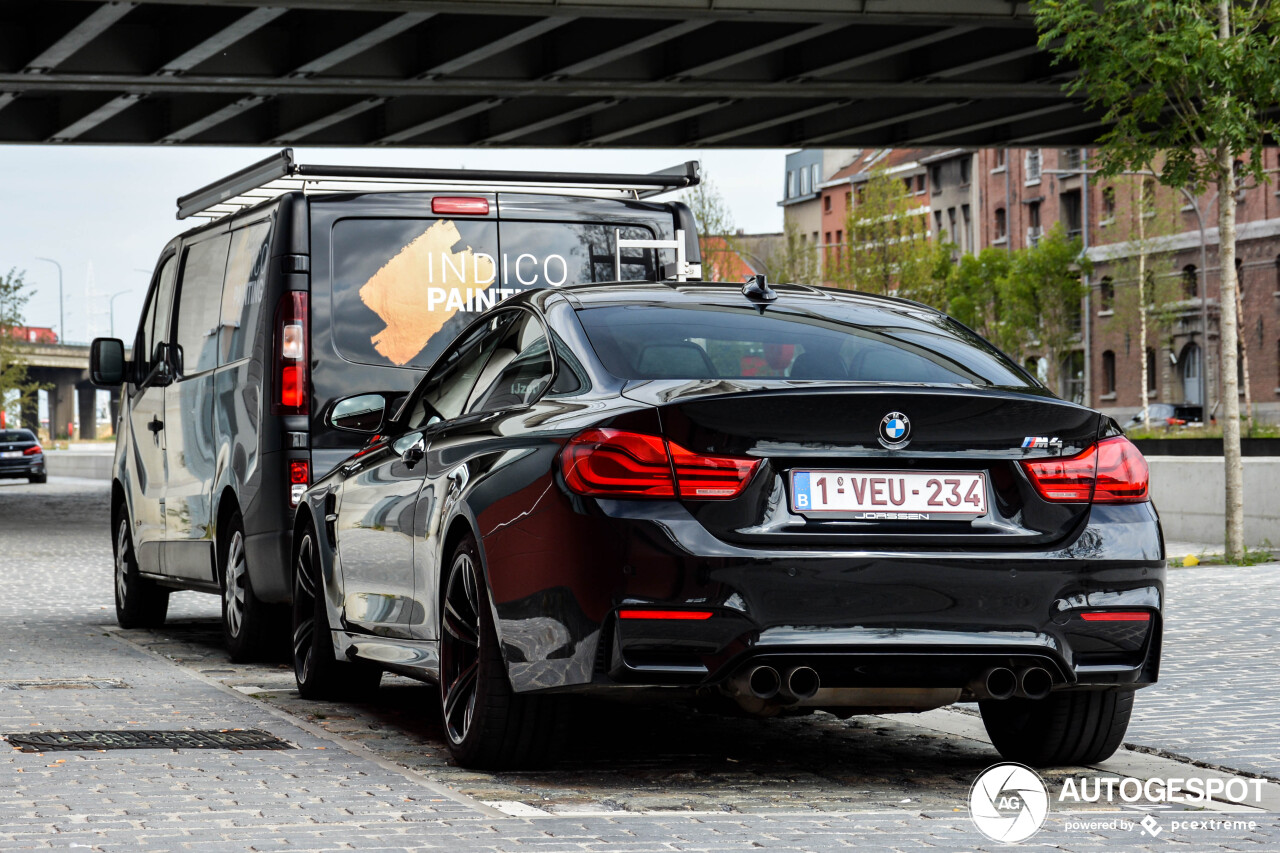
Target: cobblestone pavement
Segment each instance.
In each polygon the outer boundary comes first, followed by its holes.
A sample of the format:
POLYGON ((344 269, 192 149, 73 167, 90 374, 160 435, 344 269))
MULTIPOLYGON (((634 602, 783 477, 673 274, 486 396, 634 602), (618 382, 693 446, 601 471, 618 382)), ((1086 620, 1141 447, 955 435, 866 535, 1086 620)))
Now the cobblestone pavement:
MULTIPOLYGON (((827 717, 765 721, 711 717, 676 710, 588 705, 571 753, 554 773, 474 774, 448 764, 428 687, 391 677, 370 701, 352 706, 302 702, 286 664, 234 667, 216 645, 216 598, 186 593, 173 596, 170 625, 156 632, 121 632, 113 626, 105 483, 54 479, 46 486, 0 485, 0 682, 37 682, 0 690, 0 732, 85 729, 263 729, 296 747, 282 751, 155 750, 0 754, 0 849, 89 847, 104 850, 444 849, 449 850, 664 850, 995 849, 974 830, 963 808, 970 783, 996 756, 965 714, 934 712, 970 727, 961 735, 906 715, 837 720, 827 717), (125 688, 54 687, 51 679, 119 679, 125 688)), ((1199 598, 1210 597, 1202 635, 1166 645, 1166 683, 1142 695, 1130 740, 1223 764, 1276 766, 1280 710, 1265 704, 1267 654, 1234 658, 1221 614, 1260 611, 1266 590, 1243 603, 1244 582, 1207 569, 1175 572, 1173 621, 1199 632, 1199 598), (1203 708, 1221 691, 1227 666, 1247 667, 1232 690, 1250 694, 1246 715, 1177 714, 1175 706, 1203 708), (1197 689, 1192 667, 1219 667, 1192 701, 1178 691, 1197 689)), ((1068 850, 1164 848, 1170 839, 1201 849, 1280 848, 1280 817, 1251 811, 1229 817, 1258 822, 1255 830, 1168 830, 1155 839, 1134 828, 1109 826, 1116 814, 1052 815, 1035 841, 1068 850), (1089 829, 1068 824, 1080 819, 1103 822, 1089 829)), ((1242 638, 1257 645, 1257 626, 1243 621, 1242 638)), ((1259 576, 1280 582, 1274 566, 1259 576)))

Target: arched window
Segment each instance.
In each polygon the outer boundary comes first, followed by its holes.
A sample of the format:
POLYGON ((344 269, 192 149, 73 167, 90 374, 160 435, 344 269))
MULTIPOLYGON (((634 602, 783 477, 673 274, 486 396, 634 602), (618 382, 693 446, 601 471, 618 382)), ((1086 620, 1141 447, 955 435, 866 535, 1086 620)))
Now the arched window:
POLYGON ((1198 273, 1195 264, 1188 264, 1183 268, 1181 276, 1182 280, 1182 287, 1184 298, 1193 299, 1198 296, 1198 273))
POLYGON ((1152 348, 1147 348, 1147 391, 1150 393, 1157 391, 1157 378, 1156 355, 1156 350, 1152 348))
POLYGON ((1188 343, 1183 349, 1180 354, 1177 365, 1179 377, 1182 383, 1182 392, 1183 400, 1188 403, 1197 404, 1201 402, 1201 349, 1196 343, 1188 343))
POLYGON ((1103 352, 1102 357, 1103 394, 1109 396, 1114 396, 1116 393, 1116 357, 1114 351, 1108 350, 1103 352))
POLYGON ((1099 287, 1099 310, 1102 312, 1111 312, 1114 308, 1114 299, 1115 293, 1113 281, 1111 277, 1107 276, 1102 278, 1099 287))
MULTIPOLYGON (((1007 218, 1005 208, 1001 207, 995 209, 994 217, 995 217, 995 240, 1007 239, 1007 218)), ((1280 269, 1280 256, 1278 256, 1277 263, 1280 269)))

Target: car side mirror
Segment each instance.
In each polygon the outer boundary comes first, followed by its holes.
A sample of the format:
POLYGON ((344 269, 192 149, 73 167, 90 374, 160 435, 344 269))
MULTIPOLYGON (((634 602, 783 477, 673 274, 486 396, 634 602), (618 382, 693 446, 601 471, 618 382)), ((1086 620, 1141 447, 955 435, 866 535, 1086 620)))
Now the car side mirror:
POLYGON ((125 379, 127 364, 124 353, 124 344, 120 339, 110 338, 97 338, 91 343, 90 356, 90 382, 100 388, 114 388, 122 385, 125 379))
POLYGON ((379 432, 385 419, 387 404, 385 395, 375 393, 358 395, 341 399, 334 404, 326 420, 330 427, 351 432, 371 434, 379 432))

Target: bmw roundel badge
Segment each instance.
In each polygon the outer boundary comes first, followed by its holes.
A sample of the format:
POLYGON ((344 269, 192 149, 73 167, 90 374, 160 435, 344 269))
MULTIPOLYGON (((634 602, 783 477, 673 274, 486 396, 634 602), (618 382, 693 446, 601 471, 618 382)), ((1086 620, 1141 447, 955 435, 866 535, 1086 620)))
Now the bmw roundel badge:
POLYGON ((885 415, 879 425, 879 438, 882 445, 889 449, 899 449, 905 446, 910 440, 911 430, 910 422, 906 415, 900 412, 894 411, 885 415))

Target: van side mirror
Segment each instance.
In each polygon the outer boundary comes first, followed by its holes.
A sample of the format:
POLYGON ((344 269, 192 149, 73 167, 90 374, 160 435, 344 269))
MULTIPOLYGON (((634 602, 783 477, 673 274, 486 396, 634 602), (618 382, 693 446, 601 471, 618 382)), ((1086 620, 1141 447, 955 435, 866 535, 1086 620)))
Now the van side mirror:
POLYGON ((126 363, 123 343, 120 339, 110 338, 97 338, 91 343, 90 358, 90 382, 100 388, 115 388, 123 384, 126 376, 126 363))
POLYGON ((358 395, 341 399, 334 404, 326 420, 329 425, 335 428, 351 432, 373 434, 379 432, 384 422, 387 405, 384 395, 375 393, 358 395))

